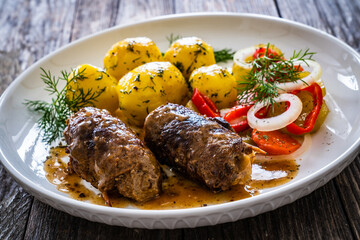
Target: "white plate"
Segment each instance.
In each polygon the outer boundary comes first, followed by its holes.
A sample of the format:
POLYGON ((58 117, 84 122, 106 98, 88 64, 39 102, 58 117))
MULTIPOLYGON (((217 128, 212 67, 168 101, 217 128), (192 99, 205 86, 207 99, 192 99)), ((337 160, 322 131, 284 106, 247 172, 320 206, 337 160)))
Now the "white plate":
POLYGON ((15 179, 29 192, 42 201, 67 213, 94 221, 115 225, 140 228, 177 228, 202 226, 234 221, 269 211, 294 201, 321 186, 338 174, 354 159, 358 152, 360 140, 360 115, 358 111, 360 104, 359 82, 360 78, 360 56, 354 50, 334 37, 310 27, 282 19, 249 14, 188 14, 162 17, 143 22, 117 27, 77 41, 53 53, 39 61, 19 76, 2 95, 0 102, 0 154, 2 162, 15 179), (36 119, 23 105, 24 99, 49 99, 40 79, 40 66, 57 74, 64 69, 69 70, 79 64, 87 63, 102 66, 103 57, 112 44, 126 37, 147 36, 154 40, 162 51, 166 51, 168 44, 166 38, 170 33, 179 34, 183 36, 196 36, 201 37, 216 49, 225 48, 239 49, 259 43, 272 42, 290 56, 293 50, 309 48, 318 53, 315 58, 323 67, 323 77, 328 93, 326 99, 331 111, 322 129, 313 136, 313 144, 310 150, 302 157, 300 171, 295 179, 284 185, 266 190, 254 197, 233 202, 200 208, 172 210, 148 210, 113 208, 77 201, 56 190, 55 186, 49 183, 44 176, 43 163, 47 154, 47 147, 42 143, 35 125, 36 119))

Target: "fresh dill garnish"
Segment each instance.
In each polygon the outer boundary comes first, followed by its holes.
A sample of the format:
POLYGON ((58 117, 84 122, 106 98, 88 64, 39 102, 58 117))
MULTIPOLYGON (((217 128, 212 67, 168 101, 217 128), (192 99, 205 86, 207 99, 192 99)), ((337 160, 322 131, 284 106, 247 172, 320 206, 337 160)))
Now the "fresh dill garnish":
POLYGON ((307 60, 312 60, 312 58, 315 53, 311 52, 307 48, 305 51, 301 50, 297 52, 295 51, 289 60, 284 59, 283 55, 279 55, 267 54, 269 50, 270 44, 267 44, 266 50, 264 56, 259 58, 254 59, 251 63, 252 67, 250 71, 239 84, 242 86, 242 94, 238 98, 241 104, 253 104, 259 102, 263 102, 267 107, 272 106, 273 108, 275 103, 274 98, 279 97, 279 90, 281 90, 277 85, 277 83, 293 82, 301 80, 301 73, 298 66, 294 62, 303 62, 307 65, 307 60))
POLYGON ((223 62, 225 62, 229 60, 232 60, 235 53, 236 52, 231 49, 226 48, 221 50, 216 50, 214 51, 215 59, 216 63, 223 62))
POLYGON ((83 74, 86 69, 85 69, 80 72, 77 70, 69 80, 70 73, 66 71, 61 71, 61 76, 57 77, 53 76, 50 71, 47 71, 41 68, 42 71, 41 78, 45 85, 45 90, 53 97, 50 103, 40 100, 26 100, 24 104, 29 110, 40 114, 41 116, 38 122, 38 126, 43 133, 43 141, 49 144, 61 137, 66 125, 66 121, 70 115, 85 106, 93 106, 96 99, 105 89, 101 89, 97 91, 93 91, 90 89, 86 91, 82 88, 76 89, 71 89, 70 83, 83 79, 87 77, 83 74), (64 88, 59 88, 60 81, 65 81, 66 83, 64 88))
POLYGON ((166 37, 166 38, 169 42, 169 46, 170 46, 176 41, 179 39, 183 38, 182 37, 181 35, 175 35, 172 33, 171 32, 170 36, 166 37))

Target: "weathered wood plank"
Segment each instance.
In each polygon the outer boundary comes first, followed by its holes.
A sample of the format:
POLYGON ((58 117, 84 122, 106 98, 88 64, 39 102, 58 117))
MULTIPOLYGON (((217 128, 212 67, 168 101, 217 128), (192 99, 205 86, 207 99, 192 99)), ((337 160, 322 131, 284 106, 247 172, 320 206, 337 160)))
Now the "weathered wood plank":
POLYGON ((7 52, 10 50, 18 52, 20 61, 22 71, 41 57, 67 43, 68 43, 72 19, 71 9, 73 9, 74 1, 65 1, 61 3, 58 1, 7 1, 2 12, 8 13, 0 17, 2 24, 0 31, 3 39, 0 43, 0 50, 7 52))
POLYGON ((261 0, 249 1, 243 0, 239 1, 235 0, 225 1, 219 0, 199 1, 187 0, 182 1, 175 1, 175 13, 201 12, 212 12, 216 11, 227 12, 253 13, 275 16, 279 16, 276 9, 276 6, 272 0, 261 0))
POLYGON ((337 177, 334 181, 338 191, 344 208, 355 239, 360 239, 360 185, 359 187, 360 179, 360 157, 358 156, 356 160, 337 177))
POLYGON ((70 41, 72 41, 88 35, 110 27, 114 25, 117 16, 119 5, 119 1, 103 1, 99 0, 88 2, 90 1, 79 0, 76 6, 76 15, 71 32, 72 32, 70 41))
POLYGON ((117 14, 116 24, 123 24, 131 22, 134 22, 147 19, 158 16, 165 15, 173 13, 173 2, 169 0, 151 0, 147 1, 139 0, 135 0, 130 3, 129 1, 121 1, 120 4, 119 10, 117 14))
POLYGON ((347 1, 348 0, 333 1, 335 0, 330 1, 322 0, 318 1, 314 0, 294 1, 286 0, 278 0, 278 3, 281 15, 285 18, 289 19, 309 25, 335 36, 347 43, 360 52, 360 20, 359 16, 360 8, 360 2, 355 0, 347 1))
POLYGON ((359 16, 360 10, 360 1, 351 1, 341 0, 339 1, 315 1, 316 7, 320 14, 321 19, 323 20, 324 24, 329 32, 333 35, 337 37, 356 49, 360 52, 360 20, 359 16))
POLYGON ((8 173, 7 173, 2 164, 0 164, 0 182, 2 186, 0 188, 0 239, 21 239, 23 236, 25 231, 28 218, 33 198, 20 187, 18 185, 8 173))

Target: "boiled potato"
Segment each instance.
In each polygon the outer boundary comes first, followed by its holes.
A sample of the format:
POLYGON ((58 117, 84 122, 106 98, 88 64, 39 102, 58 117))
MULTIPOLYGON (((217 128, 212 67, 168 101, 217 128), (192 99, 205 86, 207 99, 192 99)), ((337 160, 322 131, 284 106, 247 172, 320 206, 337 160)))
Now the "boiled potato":
POLYGON ((119 99, 120 109, 127 118, 129 123, 135 125, 139 126, 143 125, 145 118, 151 111, 160 106, 169 102, 180 104, 185 104, 189 98, 189 93, 186 81, 179 70, 169 62, 151 62, 138 67, 128 73, 119 81, 118 86, 119 99))
POLYGON ((194 70, 190 77, 189 82, 192 89, 196 88, 203 94, 207 95, 215 104, 219 109, 221 109, 233 106, 235 101, 237 100, 237 90, 236 88, 237 84, 235 79, 226 69, 214 64, 214 65, 202 67, 194 70))
POLYGON ((203 66, 207 66, 215 64, 215 59, 213 50, 211 46, 206 43, 202 40, 196 37, 189 37, 183 38, 178 40, 174 42, 164 55, 164 59, 170 62, 176 66, 182 73, 184 75, 185 79, 189 78, 193 70, 203 66))
MULTIPOLYGON (((118 107, 118 99, 116 87, 117 83, 116 79, 111 76, 102 69, 88 64, 83 64, 74 69, 69 76, 68 80, 66 96, 70 101, 76 101, 76 99, 82 98, 87 95, 86 99, 95 98, 88 103, 83 106, 93 106, 102 109, 106 109, 113 113, 118 107)), ((72 109, 74 112, 80 109, 72 109)))
MULTIPOLYGON (((234 61, 232 70, 233 74, 233 75, 238 82, 244 81, 246 77, 250 72, 252 68, 252 64, 251 64, 254 59, 253 55, 257 49, 261 48, 265 48, 268 46, 265 44, 259 44, 254 46, 242 49, 238 51, 234 54, 234 61)), ((282 53, 280 49, 273 45, 270 45, 269 48, 277 54, 282 56, 282 53)), ((244 86, 247 86, 246 85, 239 83, 238 90, 239 93, 243 92, 244 86)))
POLYGON ((127 38, 113 45, 106 55, 104 59, 104 66, 108 73, 114 77, 118 80, 128 72, 139 66, 149 62, 158 61, 162 61, 162 55, 160 51, 153 41, 146 37, 139 37, 135 38, 127 38))

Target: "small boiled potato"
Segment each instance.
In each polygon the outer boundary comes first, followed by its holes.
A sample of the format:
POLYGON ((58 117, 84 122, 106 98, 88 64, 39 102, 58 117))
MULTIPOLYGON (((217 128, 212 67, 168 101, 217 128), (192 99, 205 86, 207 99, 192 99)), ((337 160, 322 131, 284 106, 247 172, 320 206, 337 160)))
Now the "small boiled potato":
POLYGON ((169 62, 151 62, 138 67, 128 73, 119 81, 118 86, 119 99, 120 109, 124 115, 128 118, 129 123, 138 126, 142 126, 146 117, 151 111, 160 106, 169 102, 180 104, 185 104, 189 98, 189 92, 187 84, 184 78, 179 70, 169 62))
POLYGON ((164 55, 164 59, 170 62, 176 66, 182 73, 187 80, 193 71, 194 70, 200 67, 215 64, 215 59, 213 50, 211 46, 206 43, 202 40, 196 37, 189 37, 183 38, 178 40, 174 42, 164 55))
MULTIPOLYGON (((83 96, 87 95, 86 99, 95 98, 92 102, 83 106, 93 106, 102 109, 106 109, 113 113, 118 107, 118 97, 116 88, 117 82, 116 80, 102 69, 88 64, 83 64, 74 69, 69 76, 68 80, 66 97, 71 101, 78 98, 82 98, 83 96)), ((74 111, 78 111, 80 109, 71 109, 74 111)))
POLYGON ((237 100, 237 90, 236 88, 237 84, 234 77, 224 68, 218 65, 214 64, 209 66, 202 67, 194 70, 190 77, 189 82, 192 89, 196 88, 203 94, 207 95, 215 104, 219 109, 227 108, 233 106, 235 101, 237 100))
MULTIPOLYGON (((254 46, 242 49, 238 51, 234 54, 234 61, 232 70, 233 74, 233 75, 238 82, 244 81, 246 77, 250 72, 252 68, 252 64, 251 63, 254 59, 253 55, 257 49, 261 48, 265 48, 268 46, 265 44, 259 44, 254 46)), ((269 48, 273 51, 279 55, 283 55, 280 49, 273 45, 270 45, 269 48)), ((239 93, 243 92, 244 84, 239 83, 238 90, 239 93)))
POLYGON ((162 55, 160 51, 153 41, 146 37, 139 37, 135 38, 127 38, 113 45, 106 55, 104 59, 104 66, 108 73, 114 77, 118 80, 128 72, 139 66, 149 62, 160 61, 162 60, 162 55))

